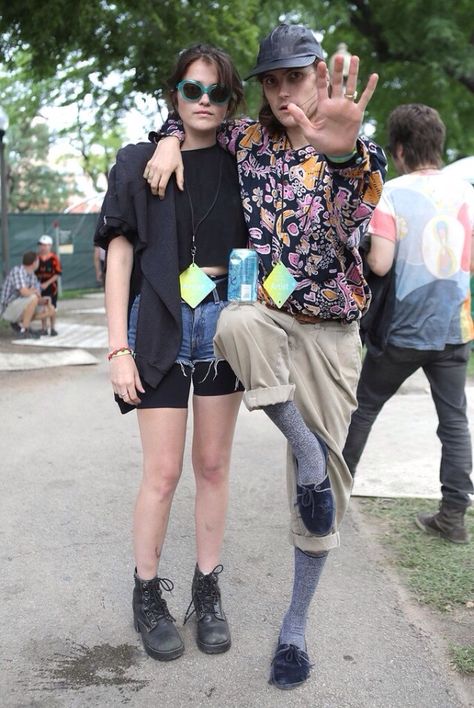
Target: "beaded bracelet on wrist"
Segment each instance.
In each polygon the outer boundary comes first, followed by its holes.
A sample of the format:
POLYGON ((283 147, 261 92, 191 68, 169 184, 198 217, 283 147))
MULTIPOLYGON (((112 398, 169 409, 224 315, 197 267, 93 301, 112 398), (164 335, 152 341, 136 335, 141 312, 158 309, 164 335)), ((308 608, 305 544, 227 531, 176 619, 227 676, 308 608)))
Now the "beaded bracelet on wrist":
POLYGON ((107 356, 107 357, 109 361, 113 359, 121 356, 130 355, 134 358, 135 353, 131 348, 127 347, 121 347, 123 348, 116 349, 110 352, 107 356))

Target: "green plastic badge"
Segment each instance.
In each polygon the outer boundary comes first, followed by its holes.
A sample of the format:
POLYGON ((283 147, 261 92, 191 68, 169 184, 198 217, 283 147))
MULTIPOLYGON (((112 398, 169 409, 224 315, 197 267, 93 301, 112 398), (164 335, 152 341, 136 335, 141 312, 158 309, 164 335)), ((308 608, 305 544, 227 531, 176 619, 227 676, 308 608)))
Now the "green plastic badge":
POLYGON ((190 307, 194 308, 215 288, 215 284, 212 279, 208 277, 200 267, 193 263, 179 275, 181 297, 190 307))
POLYGON ((271 298, 278 308, 281 308, 296 287, 297 283, 296 279, 291 275, 283 263, 278 262, 273 268, 270 274, 265 280, 263 284, 264 289, 271 298))

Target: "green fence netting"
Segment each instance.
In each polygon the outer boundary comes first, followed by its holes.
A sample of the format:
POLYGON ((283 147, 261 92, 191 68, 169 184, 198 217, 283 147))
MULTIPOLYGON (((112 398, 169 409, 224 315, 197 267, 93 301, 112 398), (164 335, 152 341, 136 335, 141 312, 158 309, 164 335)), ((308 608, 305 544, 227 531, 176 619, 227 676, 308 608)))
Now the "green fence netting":
POLYGON ((97 287, 93 262, 93 238, 98 217, 97 213, 74 214, 54 213, 23 213, 21 214, 10 214, 8 218, 9 232, 9 248, 10 252, 9 263, 10 268, 20 263, 24 252, 32 250, 36 251, 38 239, 42 234, 49 234, 53 239, 53 250, 59 254, 63 268, 62 283, 62 290, 84 289, 97 287))
MULTIPOLYGON (((25 251, 37 249, 38 238, 43 234, 49 234, 53 239, 54 245, 52 249, 59 253, 63 269, 62 284, 62 290, 84 289, 97 287, 93 262, 93 238, 98 217, 97 213, 74 214, 54 213, 25 213, 23 214, 10 214, 8 218, 9 223, 10 267, 21 262, 22 255, 25 251)), ((471 309, 474 318, 474 277, 471 277, 471 309)))

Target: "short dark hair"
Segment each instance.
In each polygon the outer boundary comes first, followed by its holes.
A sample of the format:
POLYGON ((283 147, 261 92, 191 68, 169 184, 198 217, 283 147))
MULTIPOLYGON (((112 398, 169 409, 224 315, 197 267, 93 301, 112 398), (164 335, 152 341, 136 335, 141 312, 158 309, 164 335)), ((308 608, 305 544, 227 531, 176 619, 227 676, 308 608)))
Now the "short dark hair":
POLYGON ((446 131, 445 126, 438 112, 433 108, 427 105, 414 103, 401 105, 393 110, 388 119, 389 143, 389 149, 394 155, 398 145, 403 147, 403 158, 406 165, 410 170, 416 169, 419 165, 434 165, 441 168, 446 131))
MULTIPOLYGON (((262 85, 262 102, 258 117, 261 125, 268 129, 269 132, 276 137, 280 137, 284 135, 285 131, 284 127, 274 115, 264 93, 263 84, 263 80, 265 76, 265 73, 256 76, 258 80, 262 85)), ((317 65, 321 60, 317 57, 311 65, 315 70, 317 65)))
POLYGON ((200 59, 216 67, 218 75, 218 82, 223 85, 228 86, 231 90, 231 95, 228 106, 228 116, 233 115, 243 100, 244 94, 241 79, 229 55, 222 50, 212 45, 199 43, 191 46, 180 53, 177 60, 174 71, 168 80, 168 91, 173 109, 177 112, 176 86, 182 79, 189 65, 200 59))
POLYGON ((38 258, 37 252, 29 251, 23 254, 22 260, 22 264, 26 266, 31 266, 38 258))

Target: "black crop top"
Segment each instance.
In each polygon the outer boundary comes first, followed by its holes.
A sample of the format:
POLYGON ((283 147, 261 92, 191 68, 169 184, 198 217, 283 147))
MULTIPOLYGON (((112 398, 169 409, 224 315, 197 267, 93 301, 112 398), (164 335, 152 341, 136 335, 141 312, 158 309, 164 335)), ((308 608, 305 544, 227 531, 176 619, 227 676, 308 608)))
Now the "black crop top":
POLYGON ((182 151, 184 169, 185 191, 175 190, 179 261, 179 272, 184 270, 191 264, 192 230, 191 210, 186 188, 189 192, 193 206, 195 227, 208 210, 215 198, 219 180, 220 163, 222 159, 222 180, 217 200, 212 210, 198 229, 196 240, 197 251, 195 261, 198 266, 228 266, 229 254, 233 248, 245 248, 248 244, 248 232, 245 224, 239 188, 235 158, 217 146, 212 147, 182 151))

